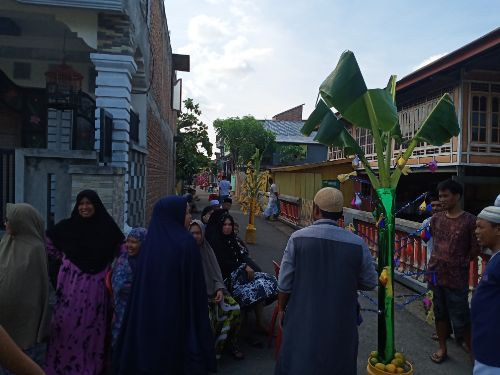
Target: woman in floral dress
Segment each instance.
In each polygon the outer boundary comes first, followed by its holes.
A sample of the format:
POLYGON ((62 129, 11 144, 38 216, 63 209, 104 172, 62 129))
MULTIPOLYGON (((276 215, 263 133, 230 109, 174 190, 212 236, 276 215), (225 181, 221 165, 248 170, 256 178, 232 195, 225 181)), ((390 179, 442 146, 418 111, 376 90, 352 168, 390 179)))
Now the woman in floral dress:
POLYGON ((110 307, 109 296, 105 286, 105 275, 124 240, 123 234, 105 208, 97 193, 91 190, 84 190, 78 194, 71 217, 60 222, 47 232, 47 248, 49 256, 60 261, 60 268, 57 276, 56 295, 57 299, 54 308, 50 331, 45 370, 48 375, 100 375, 103 371, 107 354, 106 348, 110 307))

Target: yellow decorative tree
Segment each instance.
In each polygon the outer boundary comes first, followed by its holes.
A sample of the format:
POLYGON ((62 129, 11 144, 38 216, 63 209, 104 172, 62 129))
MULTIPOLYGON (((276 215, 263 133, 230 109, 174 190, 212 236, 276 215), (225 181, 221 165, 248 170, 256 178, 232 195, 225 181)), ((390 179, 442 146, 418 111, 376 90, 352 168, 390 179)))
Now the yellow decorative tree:
POLYGON ((246 228, 245 241, 252 244, 256 243, 255 215, 262 213, 262 207, 259 201, 259 194, 261 191, 265 191, 267 180, 269 175, 267 171, 263 172, 260 171, 260 166, 261 158, 259 150, 256 148, 256 152, 252 158, 252 160, 248 162, 245 177, 241 187, 240 202, 242 212, 249 215, 249 222, 246 228))

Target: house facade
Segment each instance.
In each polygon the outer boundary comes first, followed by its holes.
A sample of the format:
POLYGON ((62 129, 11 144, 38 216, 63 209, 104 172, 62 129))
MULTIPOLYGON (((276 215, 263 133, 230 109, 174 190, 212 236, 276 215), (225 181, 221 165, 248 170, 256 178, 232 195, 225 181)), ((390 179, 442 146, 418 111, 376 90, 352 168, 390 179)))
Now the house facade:
POLYGON ((322 162, 327 160, 328 148, 313 139, 317 132, 313 132, 310 136, 306 136, 301 133, 301 129, 304 124, 302 117, 303 104, 276 115, 270 120, 263 120, 262 122, 265 129, 272 132, 276 135, 276 149, 269 158, 264 155, 265 164, 263 167, 271 168, 276 166, 293 165, 301 165, 301 164, 322 162))
MULTIPOLYGON (((484 206, 491 205, 500 190, 500 27, 432 63, 404 77, 397 82, 396 93, 399 120, 404 140, 412 138, 422 122, 432 110, 444 93, 449 93, 454 101, 461 133, 445 144, 438 147, 422 143, 417 146, 408 162, 413 171, 410 175, 401 178, 397 193, 398 205, 403 205, 426 191, 434 190, 439 182, 451 177, 464 185, 464 209, 477 214, 484 206), (437 162, 437 171, 431 171, 428 166, 437 162)), ((373 139, 365 128, 353 128, 349 131, 358 140, 372 166, 376 168, 376 156, 373 139)), ((365 198, 362 208, 368 211, 372 210, 370 190, 365 184, 357 184, 356 191, 362 191, 365 198)), ((329 148, 328 160, 340 160, 346 157, 339 148, 329 148)), ((393 142, 394 155, 393 166, 399 153, 405 152, 404 146, 393 142)), ((417 218, 416 207, 411 207, 405 212, 408 219, 417 218)), ((364 174, 361 166, 359 173, 364 174)))
POLYGON ((176 77, 176 70, 189 71, 189 56, 172 54, 163 0, 125 0, 4 0, 0 4, 0 214, 3 218, 6 202, 28 202, 39 210, 49 226, 69 215, 77 193, 84 189, 96 189, 120 227, 146 225, 157 198, 175 191, 175 135, 177 112, 180 108, 180 81, 176 77))

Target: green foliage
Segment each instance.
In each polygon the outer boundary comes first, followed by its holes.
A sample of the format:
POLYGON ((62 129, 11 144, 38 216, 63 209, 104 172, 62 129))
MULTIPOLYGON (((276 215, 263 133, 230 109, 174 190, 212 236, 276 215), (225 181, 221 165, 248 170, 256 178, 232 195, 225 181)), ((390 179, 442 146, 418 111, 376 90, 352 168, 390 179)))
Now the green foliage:
POLYGON ((212 154, 212 145, 208 136, 208 127, 199 118, 201 111, 199 108, 199 104, 195 104, 193 100, 189 98, 184 101, 185 111, 181 113, 177 122, 179 141, 176 145, 176 177, 178 181, 185 180, 190 181, 192 177, 202 169, 210 166, 210 158, 212 154))
POLYGON ((224 143, 231 156, 231 160, 233 171, 237 165, 244 165, 252 158, 257 148, 262 156, 265 150, 273 149, 275 142, 275 135, 271 132, 265 129, 261 121, 256 120, 253 116, 245 116, 241 118, 235 117, 224 119, 218 119, 214 121, 214 127, 218 136, 224 143))
POLYGON ((307 157, 307 145, 277 145, 276 150, 279 156, 279 164, 288 164, 292 162, 303 160, 307 157))

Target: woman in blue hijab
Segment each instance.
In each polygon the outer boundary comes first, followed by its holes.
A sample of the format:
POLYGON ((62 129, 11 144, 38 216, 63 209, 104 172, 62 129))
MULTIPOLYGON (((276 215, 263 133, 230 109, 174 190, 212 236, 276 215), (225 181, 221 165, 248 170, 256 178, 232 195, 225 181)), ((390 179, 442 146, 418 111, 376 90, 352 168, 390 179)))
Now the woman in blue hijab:
POLYGON ((116 346, 114 359, 115 375, 159 375, 182 374, 190 375, 207 374, 216 370, 216 362, 212 336, 208 314, 206 290, 201 260, 201 255, 194 239, 187 229, 191 220, 187 202, 184 197, 170 196, 159 200, 154 208, 147 235, 140 251, 128 306, 116 346))

